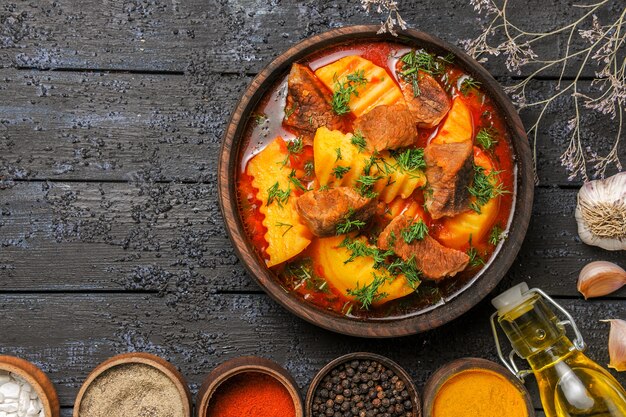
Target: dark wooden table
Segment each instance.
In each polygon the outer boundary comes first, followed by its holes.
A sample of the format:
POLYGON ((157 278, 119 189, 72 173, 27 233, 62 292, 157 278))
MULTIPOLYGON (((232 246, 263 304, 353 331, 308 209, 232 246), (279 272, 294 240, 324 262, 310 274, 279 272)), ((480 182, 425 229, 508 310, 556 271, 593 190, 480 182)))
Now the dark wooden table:
MULTIPOLYGON (((239 355, 260 355, 276 360, 292 372, 304 392, 314 373, 333 357, 360 349, 385 354, 406 367, 420 387, 435 369, 453 359, 469 355, 497 360, 487 320, 492 311, 487 299, 457 321, 428 333, 395 340, 366 340, 341 336, 320 329, 288 314, 256 286, 236 258, 224 230, 216 193, 216 160, 223 130, 238 98, 256 72, 291 44, 332 27, 379 21, 362 13, 358 2, 228 0, 4 0, 0 6, 0 352, 32 360, 48 373, 59 390, 64 416, 69 416, 78 387, 92 368, 112 355, 128 351, 148 351, 165 357, 181 369, 194 389, 216 364, 239 355)), ((570 182, 558 159, 567 141, 561 107, 569 105, 562 100, 550 110, 538 142, 539 176, 532 222, 520 255, 495 293, 524 280, 547 291, 574 314, 588 342, 590 356, 606 365, 608 326, 598 320, 626 316, 626 290, 594 301, 584 301, 575 289, 578 272, 590 260, 608 260, 624 264, 624 255, 587 246, 578 239, 573 214, 580 180, 570 182)), ((400 4, 405 18, 414 26, 454 43, 480 33, 474 13, 466 0, 430 1, 400 4)), ((547 7, 545 0, 517 1, 511 6, 523 26, 544 29, 569 20, 579 12, 568 4, 547 7)), ((602 153, 608 149, 616 131, 611 124, 593 115, 582 116, 586 139, 602 153)), ((554 74, 531 84, 539 97, 555 89, 554 74)), ((503 83, 509 81, 502 61, 492 60, 486 66, 503 83)), ((528 382, 537 410, 541 407, 533 379, 528 382)), ((611 14, 623 7, 617 0, 611 14)), ((563 42, 543 48, 564 48, 563 42)), ((624 145, 619 156, 626 162, 624 145)), ((586 74, 585 89, 593 74, 586 74)), ((525 122, 535 116, 525 112, 525 122)), ((617 377, 626 384, 626 374, 617 377)))

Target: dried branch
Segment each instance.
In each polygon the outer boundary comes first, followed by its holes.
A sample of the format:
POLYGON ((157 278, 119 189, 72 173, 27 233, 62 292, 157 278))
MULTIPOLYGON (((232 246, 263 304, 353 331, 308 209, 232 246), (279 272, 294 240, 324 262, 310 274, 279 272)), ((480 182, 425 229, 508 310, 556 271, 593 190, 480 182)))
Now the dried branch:
POLYGON ((361 0, 362 7, 368 14, 374 7, 377 14, 387 13, 387 17, 385 21, 381 23, 381 27, 377 33, 380 34, 388 32, 395 36, 398 36, 395 30, 397 25, 402 29, 406 29, 406 23, 402 18, 398 10, 397 1, 391 0, 361 0))
POLYGON ((580 175, 584 180, 588 180, 588 163, 594 176, 604 177, 607 168, 613 164, 620 171, 622 166, 618 156, 618 149, 622 132, 624 108, 626 101, 626 7, 612 23, 602 25, 595 14, 608 5, 609 0, 602 0, 596 3, 575 6, 585 10, 581 17, 556 29, 546 32, 533 32, 522 29, 509 20, 507 13, 508 0, 503 0, 501 5, 495 0, 469 0, 479 15, 487 18, 481 34, 475 39, 461 42, 469 54, 480 62, 487 62, 487 56, 504 56, 507 69, 512 73, 521 74, 521 68, 530 65, 539 66, 530 75, 514 85, 505 88, 520 109, 537 107, 541 109, 537 118, 527 133, 532 139, 536 165, 536 144, 542 121, 548 107, 562 96, 570 96, 573 101, 574 114, 569 118, 567 129, 570 136, 569 145, 560 158, 568 172, 570 181, 580 175), (585 109, 595 110, 613 120, 617 117, 618 132, 611 150, 606 156, 600 156, 588 146, 584 146, 581 131, 581 112, 585 109), (545 99, 530 101, 527 89, 530 81, 554 66, 561 69, 555 94, 545 99), (533 51, 532 46, 540 42, 556 44, 556 37, 564 33, 568 35, 565 53, 555 58, 543 59, 533 51), (585 94, 579 90, 579 81, 584 70, 589 68, 595 69, 595 77, 590 85, 597 87, 594 92, 585 94), (575 61, 579 67, 573 80, 564 80, 565 69, 575 61), (571 46, 575 34, 587 42, 578 50, 571 46))

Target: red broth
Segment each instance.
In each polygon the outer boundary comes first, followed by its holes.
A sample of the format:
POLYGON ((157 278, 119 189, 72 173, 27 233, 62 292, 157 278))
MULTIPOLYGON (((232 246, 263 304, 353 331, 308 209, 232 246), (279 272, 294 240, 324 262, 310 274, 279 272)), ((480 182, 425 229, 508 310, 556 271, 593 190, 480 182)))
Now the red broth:
MULTIPOLYGON (((285 264, 272 268, 285 289, 296 294, 306 302, 341 315, 360 318, 387 319, 416 314, 430 310, 461 291, 475 279, 480 279, 479 274, 484 265, 468 266, 465 271, 435 283, 424 279, 414 293, 367 310, 361 309, 357 303, 347 298, 324 280, 324 272, 319 265, 312 264, 317 282, 303 284, 287 274, 285 264)), ((264 259, 269 259, 266 252, 267 244, 264 238, 266 230, 262 223, 265 217, 259 211, 261 202, 257 200, 251 177, 245 173, 247 162, 279 135, 286 140, 296 139, 296 135, 282 124, 287 88, 287 74, 262 99, 248 124, 242 153, 238 185, 239 207, 245 229, 252 244, 264 259)), ((469 75, 453 63, 447 66, 444 74, 436 78, 452 98, 460 97, 471 110, 475 134, 482 128, 493 128, 497 133, 497 142, 488 155, 496 170, 500 171, 499 177, 507 193, 499 197, 501 206, 494 224, 503 230, 507 229, 511 218, 514 194, 515 174, 510 140, 503 117, 491 99, 478 88, 462 94, 460 90, 461 81, 469 75)), ((301 62, 314 70, 349 55, 359 55, 386 69, 393 79, 397 80, 395 68, 399 58, 411 50, 407 46, 389 42, 368 41, 337 46, 316 53, 301 62)), ((483 239, 471 242, 472 246, 486 265, 497 247, 490 242, 488 233, 483 239)), ((290 160, 292 168, 304 171, 306 163, 313 163, 313 146, 305 146, 303 152, 290 160)), ((438 127, 419 130, 417 147, 423 148, 436 134, 438 127)), ((423 214, 431 235, 436 238, 443 227, 441 220, 432 220, 427 212, 423 214)), ((408 204, 413 200, 421 206, 424 200, 423 192, 418 189, 408 200, 399 202, 395 201, 389 204, 408 204)), ((307 250, 288 262, 308 262, 310 255, 307 250)), ((382 219, 375 218, 370 229, 384 228, 382 219)), ((470 250, 470 242, 460 249, 470 250)))

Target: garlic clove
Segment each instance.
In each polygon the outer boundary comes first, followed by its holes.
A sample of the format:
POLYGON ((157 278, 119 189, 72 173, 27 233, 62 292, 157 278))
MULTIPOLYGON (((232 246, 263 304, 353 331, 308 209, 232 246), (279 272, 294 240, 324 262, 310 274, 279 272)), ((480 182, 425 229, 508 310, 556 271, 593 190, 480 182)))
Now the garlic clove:
POLYGON ((626 250, 626 172, 622 172, 604 180, 587 181, 579 190, 578 199, 575 215, 578 225, 578 233, 582 241, 587 244, 597 246, 609 250, 626 250))
POLYGON ((607 295, 616 291, 626 284, 626 271, 614 263, 605 261, 596 261, 588 264, 580 271, 577 287, 578 291, 584 295, 585 299, 607 295))
POLYGON ((608 366, 620 372, 626 370, 626 321, 618 319, 612 319, 610 320, 601 320, 604 322, 609 322, 611 326, 609 334, 609 352, 610 362, 608 366))

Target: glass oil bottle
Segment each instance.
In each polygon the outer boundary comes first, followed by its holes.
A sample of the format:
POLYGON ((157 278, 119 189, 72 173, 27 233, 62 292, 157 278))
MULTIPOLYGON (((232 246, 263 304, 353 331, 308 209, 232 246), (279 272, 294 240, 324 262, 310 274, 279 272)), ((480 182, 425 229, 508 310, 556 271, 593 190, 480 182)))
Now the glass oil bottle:
POLYGON ((527 284, 523 283, 510 289, 494 299, 491 303, 499 310, 491 317, 491 324, 500 358, 507 368, 523 381, 525 376, 534 373, 540 390, 541 400, 547 417, 626 417, 626 393, 616 379, 605 369, 590 359, 583 353, 585 346, 582 336, 569 313, 542 291, 538 289, 529 290, 527 284), (507 361, 499 344, 496 318, 500 327, 505 333, 513 348, 507 361), (532 370, 519 370, 514 360, 515 355, 527 360, 532 370), (565 325, 571 325, 577 337, 573 342, 566 336, 565 325), (568 319, 560 321, 550 304, 568 319))

